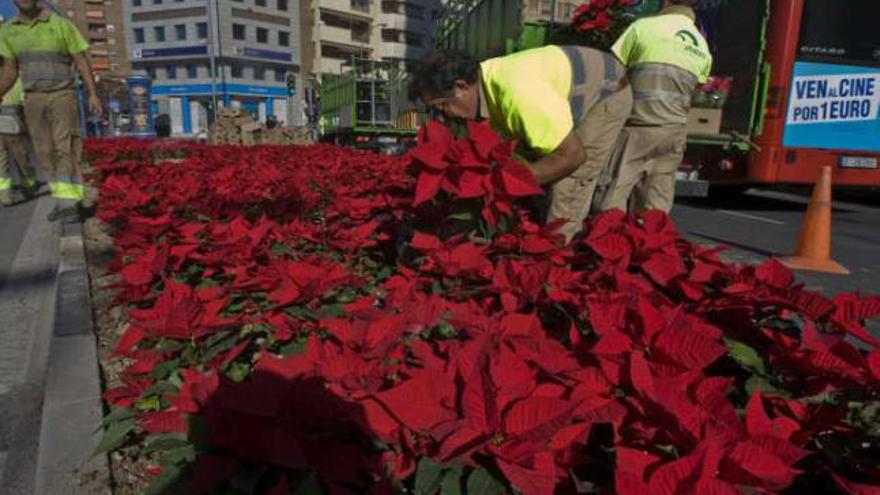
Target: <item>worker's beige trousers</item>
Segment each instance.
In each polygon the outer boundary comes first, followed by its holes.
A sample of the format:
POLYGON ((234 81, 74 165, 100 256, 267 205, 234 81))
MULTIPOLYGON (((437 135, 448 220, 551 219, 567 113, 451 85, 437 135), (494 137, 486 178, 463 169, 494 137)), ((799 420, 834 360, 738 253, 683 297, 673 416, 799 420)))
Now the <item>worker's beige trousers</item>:
POLYGON ((81 168, 82 144, 80 125, 79 106, 75 91, 70 89, 51 92, 28 92, 25 97, 24 108, 25 118, 33 143, 36 155, 47 178, 52 196, 58 200, 75 202, 83 199, 84 191, 81 168))
POLYGON ((607 175, 609 160, 617 138, 630 113, 632 105, 632 91, 627 87, 594 105, 576 127, 574 132, 581 140, 587 155, 586 161, 571 175, 553 184, 551 188, 551 201, 548 214, 548 222, 563 218, 569 220, 560 229, 568 241, 581 230, 582 224, 589 213, 597 183, 603 175, 607 175))
POLYGON ((621 131, 611 156, 610 167, 612 177, 600 205, 602 211, 614 209, 638 211, 657 209, 668 213, 673 206, 675 185, 675 174, 681 163, 688 133, 684 126, 661 127, 649 127, 627 126, 621 131))

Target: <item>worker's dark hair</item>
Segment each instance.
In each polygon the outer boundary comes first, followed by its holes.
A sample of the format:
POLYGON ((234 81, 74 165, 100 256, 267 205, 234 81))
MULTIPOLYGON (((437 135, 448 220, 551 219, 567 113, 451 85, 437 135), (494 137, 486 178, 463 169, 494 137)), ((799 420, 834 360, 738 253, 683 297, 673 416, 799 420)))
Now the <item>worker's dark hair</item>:
POLYGON ((694 8, 698 6, 701 0, 670 0, 670 3, 674 5, 680 5, 694 8))
POLYGON ((441 50, 429 54, 418 66, 413 75, 409 90, 409 98, 414 101, 419 99, 422 95, 432 93, 438 94, 450 91, 454 88, 455 81, 462 80, 468 83, 477 83, 479 72, 479 64, 477 60, 463 52, 441 50))

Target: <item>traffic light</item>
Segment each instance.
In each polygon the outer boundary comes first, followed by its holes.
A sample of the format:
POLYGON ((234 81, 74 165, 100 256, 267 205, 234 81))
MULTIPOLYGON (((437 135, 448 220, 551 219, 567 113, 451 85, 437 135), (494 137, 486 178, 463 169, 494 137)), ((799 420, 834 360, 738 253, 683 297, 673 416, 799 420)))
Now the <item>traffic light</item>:
POLYGON ((288 73, 286 79, 287 87, 288 91, 288 95, 292 96, 296 95, 296 74, 292 73, 288 73))

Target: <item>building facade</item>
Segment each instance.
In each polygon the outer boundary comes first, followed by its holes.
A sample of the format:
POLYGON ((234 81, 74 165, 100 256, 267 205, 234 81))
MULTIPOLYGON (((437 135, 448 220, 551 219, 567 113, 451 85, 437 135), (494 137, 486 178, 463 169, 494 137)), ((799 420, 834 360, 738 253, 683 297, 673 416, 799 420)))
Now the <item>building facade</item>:
POLYGON ((53 5, 62 14, 72 20, 90 44, 89 55, 93 69, 99 78, 123 78, 129 74, 130 70, 124 28, 123 3, 127 0, 56 0, 53 5))
POLYGON ((296 0, 123 0, 125 4, 125 35, 133 71, 147 73, 153 81, 153 114, 169 114, 173 135, 194 135, 206 130, 215 100, 218 106, 244 108, 262 123, 271 115, 288 125, 303 125, 300 65, 299 5, 296 0))
POLYGON ((432 45, 433 22, 442 7, 442 0, 300 0, 302 19, 303 68, 307 77, 320 78, 320 74, 338 74, 356 58, 365 58, 393 62, 403 68, 409 67, 422 58, 432 45))

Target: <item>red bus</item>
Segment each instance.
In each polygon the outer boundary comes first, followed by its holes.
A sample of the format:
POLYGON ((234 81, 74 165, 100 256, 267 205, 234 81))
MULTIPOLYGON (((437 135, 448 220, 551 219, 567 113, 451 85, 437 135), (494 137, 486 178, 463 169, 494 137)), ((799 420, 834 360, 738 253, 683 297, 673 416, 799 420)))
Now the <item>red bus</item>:
POLYGON ((725 107, 720 136, 691 136, 684 168, 692 179, 700 178, 714 185, 746 186, 752 184, 813 183, 821 166, 832 165, 835 185, 880 186, 880 49, 880 0, 739 0, 735 2, 718 3, 717 24, 710 17, 707 22, 716 52, 714 74, 733 77, 733 89, 725 107))

